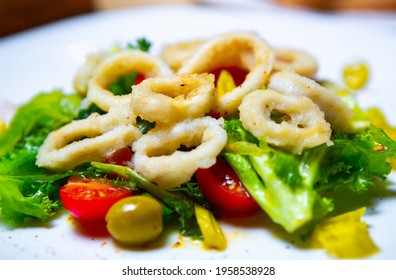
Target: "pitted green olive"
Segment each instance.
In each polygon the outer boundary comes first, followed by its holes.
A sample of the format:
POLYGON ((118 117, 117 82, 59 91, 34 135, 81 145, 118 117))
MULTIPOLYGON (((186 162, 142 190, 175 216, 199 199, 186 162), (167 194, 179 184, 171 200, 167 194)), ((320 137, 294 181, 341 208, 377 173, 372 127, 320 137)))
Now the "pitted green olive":
POLYGON ((161 204, 155 198, 144 196, 131 196, 120 200, 111 207, 107 213, 106 218, 107 228, 112 237, 119 242, 124 244, 133 246, 142 245, 151 241, 158 237, 161 233, 163 229, 163 212, 161 204))

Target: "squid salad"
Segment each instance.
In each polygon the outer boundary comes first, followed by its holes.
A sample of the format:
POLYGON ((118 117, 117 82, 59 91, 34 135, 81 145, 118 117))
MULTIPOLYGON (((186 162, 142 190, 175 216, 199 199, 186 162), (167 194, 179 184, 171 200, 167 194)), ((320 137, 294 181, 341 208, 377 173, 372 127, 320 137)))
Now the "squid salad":
POLYGON ((372 238, 364 218, 367 205, 356 208, 341 207, 344 193, 358 197, 370 190, 384 185, 396 158, 396 131, 378 108, 364 108, 359 105, 356 96, 369 78, 368 65, 358 62, 344 67, 344 84, 317 79, 318 64, 313 56, 301 50, 277 48, 254 32, 236 32, 166 44, 156 56, 150 53, 151 42, 143 37, 125 46, 116 46, 90 54, 76 71, 73 80, 73 94, 58 89, 40 93, 18 108, 10 121, 0 122, 0 221, 14 227, 26 226, 34 221, 49 222, 60 209, 65 209, 76 222, 101 224, 116 243, 125 245, 132 249, 155 242, 172 224, 180 236, 198 241, 208 250, 223 251, 232 246, 222 226, 223 220, 253 216, 268 217, 259 223, 276 225, 286 236, 298 237, 307 249, 325 250, 330 256, 337 258, 366 258, 381 251, 372 238))

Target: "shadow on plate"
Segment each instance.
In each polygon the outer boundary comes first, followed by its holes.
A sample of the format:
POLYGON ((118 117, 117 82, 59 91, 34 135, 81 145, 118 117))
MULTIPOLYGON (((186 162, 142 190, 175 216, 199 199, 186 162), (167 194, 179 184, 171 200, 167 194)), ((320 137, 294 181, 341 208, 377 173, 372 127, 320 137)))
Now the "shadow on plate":
MULTIPOLYGON (((381 214, 377 207, 388 199, 396 198, 396 188, 392 187, 393 183, 388 181, 375 181, 375 185, 368 187, 368 190, 361 193, 356 193, 348 190, 332 193, 331 198, 333 198, 335 209, 329 216, 333 216, 338 215, 364 207, 367 209, 365 215, 373 216, 381 214)), ((310 231, 301 231, 291 234, 287 233, 280 225, 276 224, 262 211, 254 215, 243 217, 224 217, 221 219, 223 223, 241 228, 260 229, 267 231, 274 237, 282 240, 291 246, 300 248, 301 249, 309 249, 309 244, 308 240, 310 231)))

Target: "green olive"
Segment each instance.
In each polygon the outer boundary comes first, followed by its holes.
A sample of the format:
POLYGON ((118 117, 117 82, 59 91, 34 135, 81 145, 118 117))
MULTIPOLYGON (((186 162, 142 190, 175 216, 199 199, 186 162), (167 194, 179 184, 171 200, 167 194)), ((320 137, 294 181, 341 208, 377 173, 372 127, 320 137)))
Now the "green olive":
POLYGON ((122 244, 136 246, 145 244, 153 240, 159 236, 163 229, 163 212, 161 204, 155 198, 144 196, 130 196, 116 202, 109 210, 106 215, 107 229, 113 238, 122 244))

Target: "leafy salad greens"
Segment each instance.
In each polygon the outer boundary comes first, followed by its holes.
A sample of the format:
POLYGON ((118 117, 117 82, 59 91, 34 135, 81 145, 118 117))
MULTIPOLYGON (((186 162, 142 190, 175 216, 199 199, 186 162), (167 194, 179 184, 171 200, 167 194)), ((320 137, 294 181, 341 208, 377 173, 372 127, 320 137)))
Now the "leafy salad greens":
POLYGON ((342 132, 336 133, 332 136, 333 145, 329 146, 325 144, 307 150, 301 155, 293 155, 273 148, 263 141, 256 138, 244 128, 239 120, 231 120, 226 122, 225 127, 229 137, 229 143, 223 154, 251 194, 272 219, 284 227, 287 231, 292 232, 307 224, 318 221, 334 209, 331 193, 347 190, 358 193, 366 190, 374 184, 372 179, 377 178, 385 179, 386 175, 390 173, 392 166, 388 159, 396 156, 395 143, 381 130, 373 126, 358 134, 348 135, 342 132))

